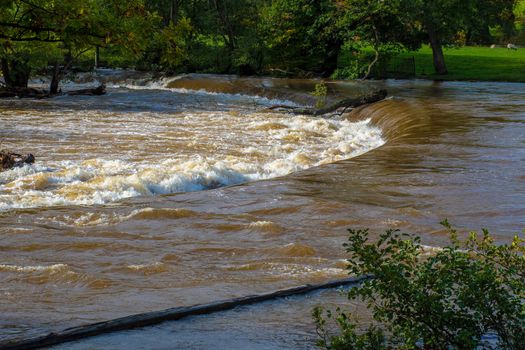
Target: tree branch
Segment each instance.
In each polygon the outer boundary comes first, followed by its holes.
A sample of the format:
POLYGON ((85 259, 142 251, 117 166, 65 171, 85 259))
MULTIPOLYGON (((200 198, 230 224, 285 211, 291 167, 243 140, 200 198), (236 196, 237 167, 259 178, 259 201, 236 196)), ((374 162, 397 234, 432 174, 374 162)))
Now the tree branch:
POLYGON ((18 23, 4 22, 0 22, 0 26, 21 29, 26 29, 35 32, 51 31, 55 32, 57 30, 53 28, 39 27, 26 25, 22 25, 18 23))
POLYGON ((344 99, 329 106, 319 109, 308 108, 304 108, 293 106, 281 105, 277 105, 271 106, 265 109, 267 111, 271 111, 277 109, 285 109, 290 110, 290 113, 304 115, 320 116, 328 114, 336 111, 340 109, 344 108, 344 112, 350 108, 356 108, 360 106, 377 102, 384 100, 387 96, 387 90, 378 90, 371 93, 361 96, 357 98, 350 98, 344 99))
POLYGON ((40 10, 49 14, 57 15, 56 14, 58 13, 54 12, 53 12, 47 9, 37 5, 31 2, 24 0, 18 0, 21 2, 27 5, 40 10))
POLYGON ((63 39, 59 39, 43 38, 37 36, 31 37, 12 37, 7 35, 1 34, 0 35, 0 39, 4 39, 16 42, 36 42, 34 41, 50 43, 63 42, 63 39))
POLYGON ((379 52, 377 48, 377 46, 379 42, 379 37, 377 29, 374 24, 374 26, 373 26, 376 42, 374 46, 375 56, 374 60, 370 63, 368 67, 367 72, 363 78, 362 79, 362 80, 366 80, 369 76, 371 72, 372 67, 378 62, 379 58, 379 52))

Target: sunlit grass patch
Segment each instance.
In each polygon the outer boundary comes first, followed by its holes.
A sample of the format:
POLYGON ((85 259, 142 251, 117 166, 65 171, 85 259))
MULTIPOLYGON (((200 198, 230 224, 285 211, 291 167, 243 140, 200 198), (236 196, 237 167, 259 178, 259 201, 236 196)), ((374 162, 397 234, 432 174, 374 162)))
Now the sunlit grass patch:
POLYGON ((459 80, 498 81, 525 82, 525 48, 521 48, 517 50, 512 50, 502 47, 497 47, 493 49, 486 47, 471 47, 453 48, 445 49, 445 60, 450 74, 441 76, 435 74, 432 62, 432 50, 428 47, 424 47, 416 52, 401 53, 401 57, 415 57, 416 77, 428 79, 459 80))

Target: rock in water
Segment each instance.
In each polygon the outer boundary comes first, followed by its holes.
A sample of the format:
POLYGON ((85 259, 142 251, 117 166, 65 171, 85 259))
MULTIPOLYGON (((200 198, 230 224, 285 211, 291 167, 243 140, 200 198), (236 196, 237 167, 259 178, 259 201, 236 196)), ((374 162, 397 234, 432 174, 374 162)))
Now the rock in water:
POLYGON ((22 155, 4 150, 0 150, 0 171, 3 171, 18 167, 21 167, 26 164, 32 164, 35 162, 35 158, 32 154, 22 155))

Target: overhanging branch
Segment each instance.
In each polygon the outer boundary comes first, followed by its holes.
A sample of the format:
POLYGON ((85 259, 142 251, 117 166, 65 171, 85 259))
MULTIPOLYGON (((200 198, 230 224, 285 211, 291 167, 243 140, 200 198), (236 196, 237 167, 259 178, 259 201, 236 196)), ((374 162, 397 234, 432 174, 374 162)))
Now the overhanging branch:
POLYGON ((22 25, 18 23, 4 22, 0 22, 0 26, 5 27, 20 29, 24 29, 29 30, 35 32, 51 31, 55 32, 57 30, 53 28, 41 27, 25 25, 22 25))
POLYGON ((0 39, 4 39, 15 42, 38 42, 53 43, 62 42, 65 40, 61 39, 58 39, 44 38, 36 36, 32 37, 12 37, 7 35, 1 34, 0 35, 0 39))

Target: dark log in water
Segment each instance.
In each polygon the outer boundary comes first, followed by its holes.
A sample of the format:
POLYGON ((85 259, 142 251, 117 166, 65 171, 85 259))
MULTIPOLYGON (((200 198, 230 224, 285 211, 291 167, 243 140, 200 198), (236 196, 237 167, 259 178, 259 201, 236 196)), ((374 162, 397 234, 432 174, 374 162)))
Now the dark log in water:
POLYGON ((384 100, 387 96, 387 90, 381 89, 368 94, 366 94, 356 98, 350 98, 341 100, 329 106, 320 109, 304 108, 295 107, 283 105, 276 105, 268 108, 267 110, 284 109, 290 110, 291 113, 297 114, 319 116, 335 112, 342 109, 342 112, 365 105, 377 102, 384 100))
POLYGON ((320 284, 309 285, 304 285, 292 288, 269 293, 236 298, 205 304, 200 304, 187 307, 179 307, 158 311, 128 316, 108 321, 70 328, 63 331, 27 340, 15 341, 11 341, 0 343, 0 350, 24 350, 41 348, 68 342, 84 338, 112 332, 132 329, 161 323, 167 321, 172 321, 181 319, 189 316, 193 316, 209 314, 216 312, 229 310, 238 307, 295 295, 306 294, 317 290, 335 288, 347 285, 353 285, 358 284, 371 277, 368 276, 360 276, 360 277, 335 280, 320 284))
POLYGON ((35 161, 35 157, 31 154, 23 155, 11 152, 4 150, 0 150, 0 171, 3 171, 18 167, 22 167, 25 164, 33 164, 35 161))
POLYGON ((47 91, 39 89, 31 88, 5 88, 0 90, 0 98, 11 98, 15 97, 24 98, 47 98, 64 95, 77 96, 75 95, 97 96, 106 94, 106 86, 103 84, 95 88, 75 90, 69 91, 64 93, 60 92, 57 94, 51 94, 47 91))
POLYGON ((67 92, 66 94, 71 96, 80 95, 97 96, 106 94, 106 87, 104 83, 96 88, 86 89, 75 90, 67 92))

